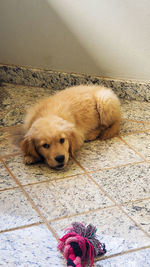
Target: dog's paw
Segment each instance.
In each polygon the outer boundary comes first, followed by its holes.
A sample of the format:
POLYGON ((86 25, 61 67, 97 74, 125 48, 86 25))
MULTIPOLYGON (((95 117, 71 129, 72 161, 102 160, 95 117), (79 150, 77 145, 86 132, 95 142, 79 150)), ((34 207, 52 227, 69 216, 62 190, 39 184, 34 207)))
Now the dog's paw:
POLYGON ((117 134, 114 134, 113 132, 113 134, 109 131, 105 131, 107 132, 103 132, 100 136, 100 139, 103 140, 111 139, 112 138, 117 136, 117 134))
POLYGON ((24 163, 28 165, 36 163, 37 161, 35 158, 29 155, 28 156, 24 156, 24 163))
POLYGON ((93 141, 98 138, 99 134, 100 134, 101 128, 100 127, 98 128, 94 130, 93 130, 87 134, 85 141, 86 142, 93 141))

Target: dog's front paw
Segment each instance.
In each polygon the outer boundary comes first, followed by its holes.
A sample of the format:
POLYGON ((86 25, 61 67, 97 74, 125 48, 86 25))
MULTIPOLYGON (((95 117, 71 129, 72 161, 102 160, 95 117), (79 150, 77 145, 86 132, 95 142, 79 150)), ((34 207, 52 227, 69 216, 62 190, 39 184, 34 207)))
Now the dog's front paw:
POLYGON ((24 156, 24 163, 28 165, 33 164, 37 162, 37 161, 38 160, 33 157, 29 155, 28 156, 24 156))

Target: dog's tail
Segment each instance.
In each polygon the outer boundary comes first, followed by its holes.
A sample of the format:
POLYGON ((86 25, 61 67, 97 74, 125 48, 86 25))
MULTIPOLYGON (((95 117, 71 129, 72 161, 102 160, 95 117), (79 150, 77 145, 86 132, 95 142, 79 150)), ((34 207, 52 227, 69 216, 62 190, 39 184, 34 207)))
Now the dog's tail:
POLYGON ((97 108, 98 112, 99 112, 101 125, 105 126, 106 128, 102 135, 101 133, 101 138, 104 139, 110 138, 116 135, 119 131, 121 119, 120 104, 120 102, 117 96, 112 90, 108 88, 102 87, 100 91, 99 89, 96 93, 97 108))
POLYGON ((9 143, 14 146, 19 148, 21 147, 21 143, 24 138, 25 134, 25 131, 23 126, 22 125, 18 125, 14 127, 12 127, 9 131, 9 143))

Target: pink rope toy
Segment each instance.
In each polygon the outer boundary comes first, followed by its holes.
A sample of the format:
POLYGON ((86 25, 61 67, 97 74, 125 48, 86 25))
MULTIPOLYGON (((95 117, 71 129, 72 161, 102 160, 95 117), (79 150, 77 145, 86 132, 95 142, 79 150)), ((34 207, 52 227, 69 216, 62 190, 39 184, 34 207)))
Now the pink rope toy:
POLYGON ((85 267, 88 260, 90 261, 90 266, 92 266, 94 262, 94 257, 97 256, 101 256, 105 254, 106 253, 105 244, 100 243, 98 239, 96 237, 96 231, 97 231, 96 227, 91 224, 90 223, 87 227, 80 223, 76 222, 71 225, 73 226, 66 229, 64 230, 68 232, 60 239, 58 246, 58 249, 63 253, 64 257, 67 261, 67 266, 70 267, 85 267))

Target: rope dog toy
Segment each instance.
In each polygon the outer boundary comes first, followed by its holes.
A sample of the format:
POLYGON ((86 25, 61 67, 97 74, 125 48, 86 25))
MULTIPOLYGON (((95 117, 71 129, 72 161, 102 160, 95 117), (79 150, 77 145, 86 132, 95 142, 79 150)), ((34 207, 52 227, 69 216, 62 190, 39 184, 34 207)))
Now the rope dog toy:
POLYGON ((63 253, 64 257, 67 261, 67 266, 70 267, 85 267, 88 260, 90 261, 90 266, 92 266, 94 262, 94 257, 97 256, 101 256, 105 254, 106 253, 105 244, 100 243, 100 242, 96 237, 96 231, 97 231, 96 227, 91 224, 90 223, 87 227, 83 225, 84 224, 78 222, 74 222, 71 227, 70 227, 64 230, 68 232, 60 239, 58 246, 58 249, 63 253))

